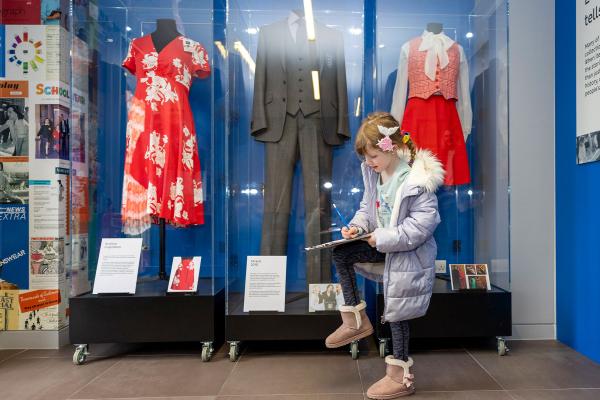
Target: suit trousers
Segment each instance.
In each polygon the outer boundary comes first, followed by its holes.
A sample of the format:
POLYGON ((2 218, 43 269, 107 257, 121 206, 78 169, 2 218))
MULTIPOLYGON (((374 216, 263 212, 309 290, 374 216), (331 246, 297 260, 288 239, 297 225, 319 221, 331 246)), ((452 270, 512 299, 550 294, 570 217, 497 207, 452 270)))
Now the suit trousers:
MULTIPOLYGON (((331 202, 331 189, 324 186, 325 182, 331 182, 332 170, 332 148, 323 141, 320 113, 314 113, 306 116, 300 111, 295 115, 286 114, 282 138, 277 142, 265 142, 265 169, 264 210, 261 246, 261 255, 286 255, 294 170, 297 160, 301 161, 304 192, 305 220, 305 246, 311 246, 330 240, 331 202)), ((306 275, 307 283, 331 282, 331 256, 329 251, 312 251, 306 253, 306 275)))

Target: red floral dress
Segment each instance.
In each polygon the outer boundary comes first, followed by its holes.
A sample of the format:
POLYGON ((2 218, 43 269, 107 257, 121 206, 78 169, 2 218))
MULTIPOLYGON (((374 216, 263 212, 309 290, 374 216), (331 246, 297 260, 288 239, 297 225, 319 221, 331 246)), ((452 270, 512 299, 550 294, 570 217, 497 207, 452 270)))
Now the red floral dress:
POLYGON ((148 229, 151 223, 162 217, 171 225, 182 226, 204 224, 203 195, 200 166, 193 118, 189 103, 189 91, 193 77, 205 78, 210 74, 210 67, 206 50, 200 44, 182 36, 175 38, 158 53, 155 48, 151 36, 149 35, 132 40, 127 56, 121 65, 137 77, 136 89, 129 106, 122 206, 122 220, 124 233, 132 235, 138 234, 148 229))

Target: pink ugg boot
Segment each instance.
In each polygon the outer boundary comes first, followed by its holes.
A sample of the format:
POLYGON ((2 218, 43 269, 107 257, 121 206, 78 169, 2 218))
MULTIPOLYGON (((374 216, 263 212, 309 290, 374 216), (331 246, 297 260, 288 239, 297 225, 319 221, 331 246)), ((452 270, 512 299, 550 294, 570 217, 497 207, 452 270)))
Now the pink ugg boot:
POLYGON ((414 376, 410 373, 409 369, 413 364, 412 358, 409 358, 407 362, 395 359, 391 355, 384 358, 387 365, 386 370, 386 376, 371 386, 367 392, 368 399, 381 400, 394 399, 400 397, 407 396, 413 394, 415 390, 413 382, 414 376))
POLYGON ((358 306, 341 306, 340 311, 342 319, 342 325, 335 331, 326 338, 326 347, 331 348, 338 348, 360 339, 370 336, 374 331, 373 327, 366 314, 366 303, 363 300, 358 306))

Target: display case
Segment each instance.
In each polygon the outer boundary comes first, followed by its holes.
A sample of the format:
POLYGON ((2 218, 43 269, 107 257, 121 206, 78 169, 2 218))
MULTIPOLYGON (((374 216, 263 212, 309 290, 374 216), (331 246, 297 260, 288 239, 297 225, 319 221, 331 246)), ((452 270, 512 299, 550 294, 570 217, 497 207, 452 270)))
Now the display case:
POLYGON ((70 329, 71 342, 79 345, 74 356, 74 363, 84 362, 90 344, 104 342, 204 342, 202 360, 209 360, 215 346, 223 340, 225 257, 225 194, 224 167, 226 59, 218 49, 224 47, 225 5, 211 1, 185 1, 174 3, 143 0, 111 1, 73 3, 71 52, 72 74, 71 152, 72 166, 71 201, 73 258, 71 270, 70 329), (93 286, 102 240, 110 238, 143 238, 136 294, 94 294, 90 291, 93 286), (180 289, 187 293, 171 293, 180 289))
MULTIPOLYGON (((230 358, 236 360, 241 340, 322 340, 340 324, 339 312, 313 311, 314 285, 337 282, 330 250, 305 251, 305 247, 340 237, 339 228, 354 215, 362 198, 363 184, 353 143, 361 120, 374 111, 391 111, 420 148, 430 149, 444 164, 447 179, 437 193, 442 222, 434 233, 438 248, 434 292, 427 316, 411 321, 412 337, 501 337, 511 335, 511 309, 509 249, 508 112, 508 3, 504 1, 369 1, 269 2, 229 1, 227 40, 229 75, 228 123, 226 176, 228 192, 226 340, 230 341, 230 358), (247 294, 248 256, 285 256, 285 307, 283 311, 243 311, 247 294), (306 3, 311 3, 317 27, 313 40, 297 33, 297 22, 306 11, 306 3), (465 264, 485 265, 487 281, 464 272, 454 276, 457 281, 453 291, 450 269, 465 268, 465 264), (408 82, 420 79, 409 57, 421 52, 420 75, 427 75, 431 82, 411 91, 408 82), (438 108, 432 111, 429 103, 418 106, 409 97, 428 98, 430 93, 438 108), (450 122, 436 123, 438 109, 443 109, 450 122), (440 75, 450 83, 440 89, 440 75), (307 43, 298 45, 296 34, 307 43), (317 126, 316 143, 311 127, 317 126), (432 33, 425 44, 424 32, 432 33), (429 48, 433 58, 426 62, 429 48), (318 95, 313 85, 316 74, 318 95), (338 78, 345 72, 345 83, 338 78)), ((366 299, 372 321, 380 319, 383 301, 381 286, 359 277, 362 297, 366 299)), ((388 326, 376 323, 382 356, 388 351, 388 326)), ((497 342, 501 355, 506 349, 502 338, 497 342)), ((350 349, 355 358, 357 346, 355 342, 350 349)))
POLYGON ((239 0, 230 2, 227 30, 227 45, 229 56, 229 131, 227 144, 228 224, 228 246, 226 337, 231 346, 230 357, 236 359, 240 340, 297 340, 322 339, 339 325, 339 313, 334 311, 315 311, 312 302, 319 288, 311 285, 336 282, 330 251, 305 251, 305 247, 340 237, 341 218, 331 210, 334 202, 342 215, 351 217, 362 199, 360 162, 354 154, 351 136, 357 129, 363 115, 363 87, 364 39, 363 1, 323 1, 312 4, 315 26, 313 36, 301 1, 255 1, 239 0), (243 311, 248 256, 265 256, 285 256, 285 311, 243 311))
MULTIPOLYGON (((405 87, 412 73, 408 66, 414 55, 428 45, 426 36, 440 29, 448 40, 440 42, 452 59, 453 43, 459 60, 456 107, 463 130, 462 138, 428 128, 425 119, 430 111, 426 108, 416 108, 424 117, 417 124, 405 118, 403 129, 414 130, 416 143, 435 151, 446 164, 446 185, 437 191, 441 221, 434 235, 438 246, 438 275, 427 316, 411 322, 411 337, 416 338, 499 337, 498 350, 501 355, 507 351, 502 336, 511 336, 511 309, 509 249, 509 206, 508 57, 508 1, 427 1, 421 2, 377 0, 376 5, 377 22, 376 33, 376 78, 374 108, 409 115, 411 91, 405 87), (450 267, 454 264, 487 264, 490 284, 489 290, 477 290, 480 286, 471 284, 468 270, 465 278, 458 274, 452 277, 450 267), (466 284, 456 286, 452 291, 452 278, 466 279, 466 284), (466 154, 465 162, 460 162, 461 150, 466 154)), ((385 355, 389 330, 378 324, 381 356, 385 355)), ((383 298, 379 287, 378 312, 382 308, 383 298)))

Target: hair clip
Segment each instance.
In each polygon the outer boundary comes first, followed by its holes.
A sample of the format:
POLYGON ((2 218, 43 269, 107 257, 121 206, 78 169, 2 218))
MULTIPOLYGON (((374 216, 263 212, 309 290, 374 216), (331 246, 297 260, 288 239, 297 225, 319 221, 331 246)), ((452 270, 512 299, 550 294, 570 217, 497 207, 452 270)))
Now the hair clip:
POLYGON ((406 144, 411 140, 410 137, 410 133, 406 131, 402 131, 402 136, 403 134, 402 141, 405 145, 406 144))
POLYGON ((394 151, 394 145, 390 137, 390 136, 398 131, 399 126, 389 128, 381 125, 377 125, 379 131, 384 137, 377 142, 377 146, 383 151, 389 152, 394 151))

